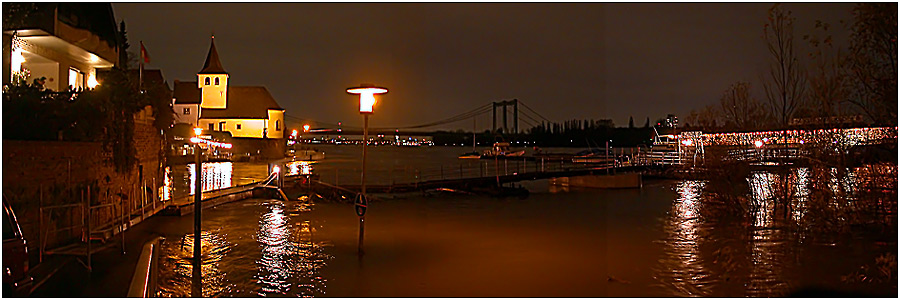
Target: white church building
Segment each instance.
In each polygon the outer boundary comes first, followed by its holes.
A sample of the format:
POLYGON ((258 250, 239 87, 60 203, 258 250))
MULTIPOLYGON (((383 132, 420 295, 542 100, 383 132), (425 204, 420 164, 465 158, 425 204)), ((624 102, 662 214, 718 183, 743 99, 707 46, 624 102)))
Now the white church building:
POLYGON ((186 123, 206 130, 228 132, 235 138, 264 139, 280 139, 284 137, 284 109, 280 107, 265 87, 261 86, 229 86, 229 75, 222 66, 215 45, 213 36, 206 61, 201 71, 197 75, 199 80, 195 82, 174 81, 173 104, 176 123, 186 123))

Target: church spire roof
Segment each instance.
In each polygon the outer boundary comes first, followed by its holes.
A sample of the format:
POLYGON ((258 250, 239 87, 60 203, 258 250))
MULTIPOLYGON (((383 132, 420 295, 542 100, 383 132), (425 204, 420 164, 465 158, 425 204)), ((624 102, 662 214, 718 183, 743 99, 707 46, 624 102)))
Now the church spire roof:
POLYGON ((198 74, 227 74, 227 73, 222 66, 215 46, 214 39, 213 35, 211 39, 211 44, 207 58, 203 68, 198 74))

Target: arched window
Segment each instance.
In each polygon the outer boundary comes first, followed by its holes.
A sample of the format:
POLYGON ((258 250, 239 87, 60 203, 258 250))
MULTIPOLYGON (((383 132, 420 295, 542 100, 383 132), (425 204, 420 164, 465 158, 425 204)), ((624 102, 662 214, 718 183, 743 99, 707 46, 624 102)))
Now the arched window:
POLYGON ((214 81, 216 86, 218 86, 220 83, 219 78, 215 78, 215 79, 214 81))
POLYGON ((210 85, 210 79, 208 76, 206 79, 205 77, 205 81, 204 85, 210 85))

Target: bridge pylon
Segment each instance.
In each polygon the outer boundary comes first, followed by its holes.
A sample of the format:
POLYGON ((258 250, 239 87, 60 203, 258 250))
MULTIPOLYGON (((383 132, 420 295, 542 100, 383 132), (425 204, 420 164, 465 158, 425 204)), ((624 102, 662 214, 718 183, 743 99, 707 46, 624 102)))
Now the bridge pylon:
POLYGON ((497 107, 502 107, 502 125, 503 133, 509 133, 509 129, 507 119, 508 114, 507 110, 507 106, 513 106, 513 133, 516 134, 518 133, 518 99, 513 99, 513 100, 493 102, 492 109, 493 116, 492 123, 492 132, 497 133, 499 129, 497 125, 497 107))

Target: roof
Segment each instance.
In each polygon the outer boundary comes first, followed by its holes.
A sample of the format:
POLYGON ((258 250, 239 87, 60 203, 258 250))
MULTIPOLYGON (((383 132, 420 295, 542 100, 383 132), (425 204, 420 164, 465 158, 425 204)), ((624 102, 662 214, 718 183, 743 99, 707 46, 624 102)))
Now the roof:
POLYGON ((265 87, 259 86, 239 86, 237 87, 228 87, 226 109, 211 109, 205 108, 201 110, 201 118, 210 119, 268 119, 268 110, 272 109, 283 110, 277 103, 265 87))
POLYGON ((222 66, 214 42, 214 36, 211 40, 211 44, 209 52, 203 68, 198 74, 227 74, 227 73, 222 66))
POLYGON ((174 89, 173 96, 175 100, 174 104, 200 104, 200 100, 201 90, 198 86, 198 82, 195 81, 191 82, 182 82, 176 80, 174 83, 174 89))
POLYGON ((134 78, 136 80, 141 76, 144 86, 154 85, 164 85, 168 91, 168 85, 163 76, 161 70, 155 69, 143 69, 143 75, 139 74, 140 70, 129 70, 127 71, 130 78, 134 78))

